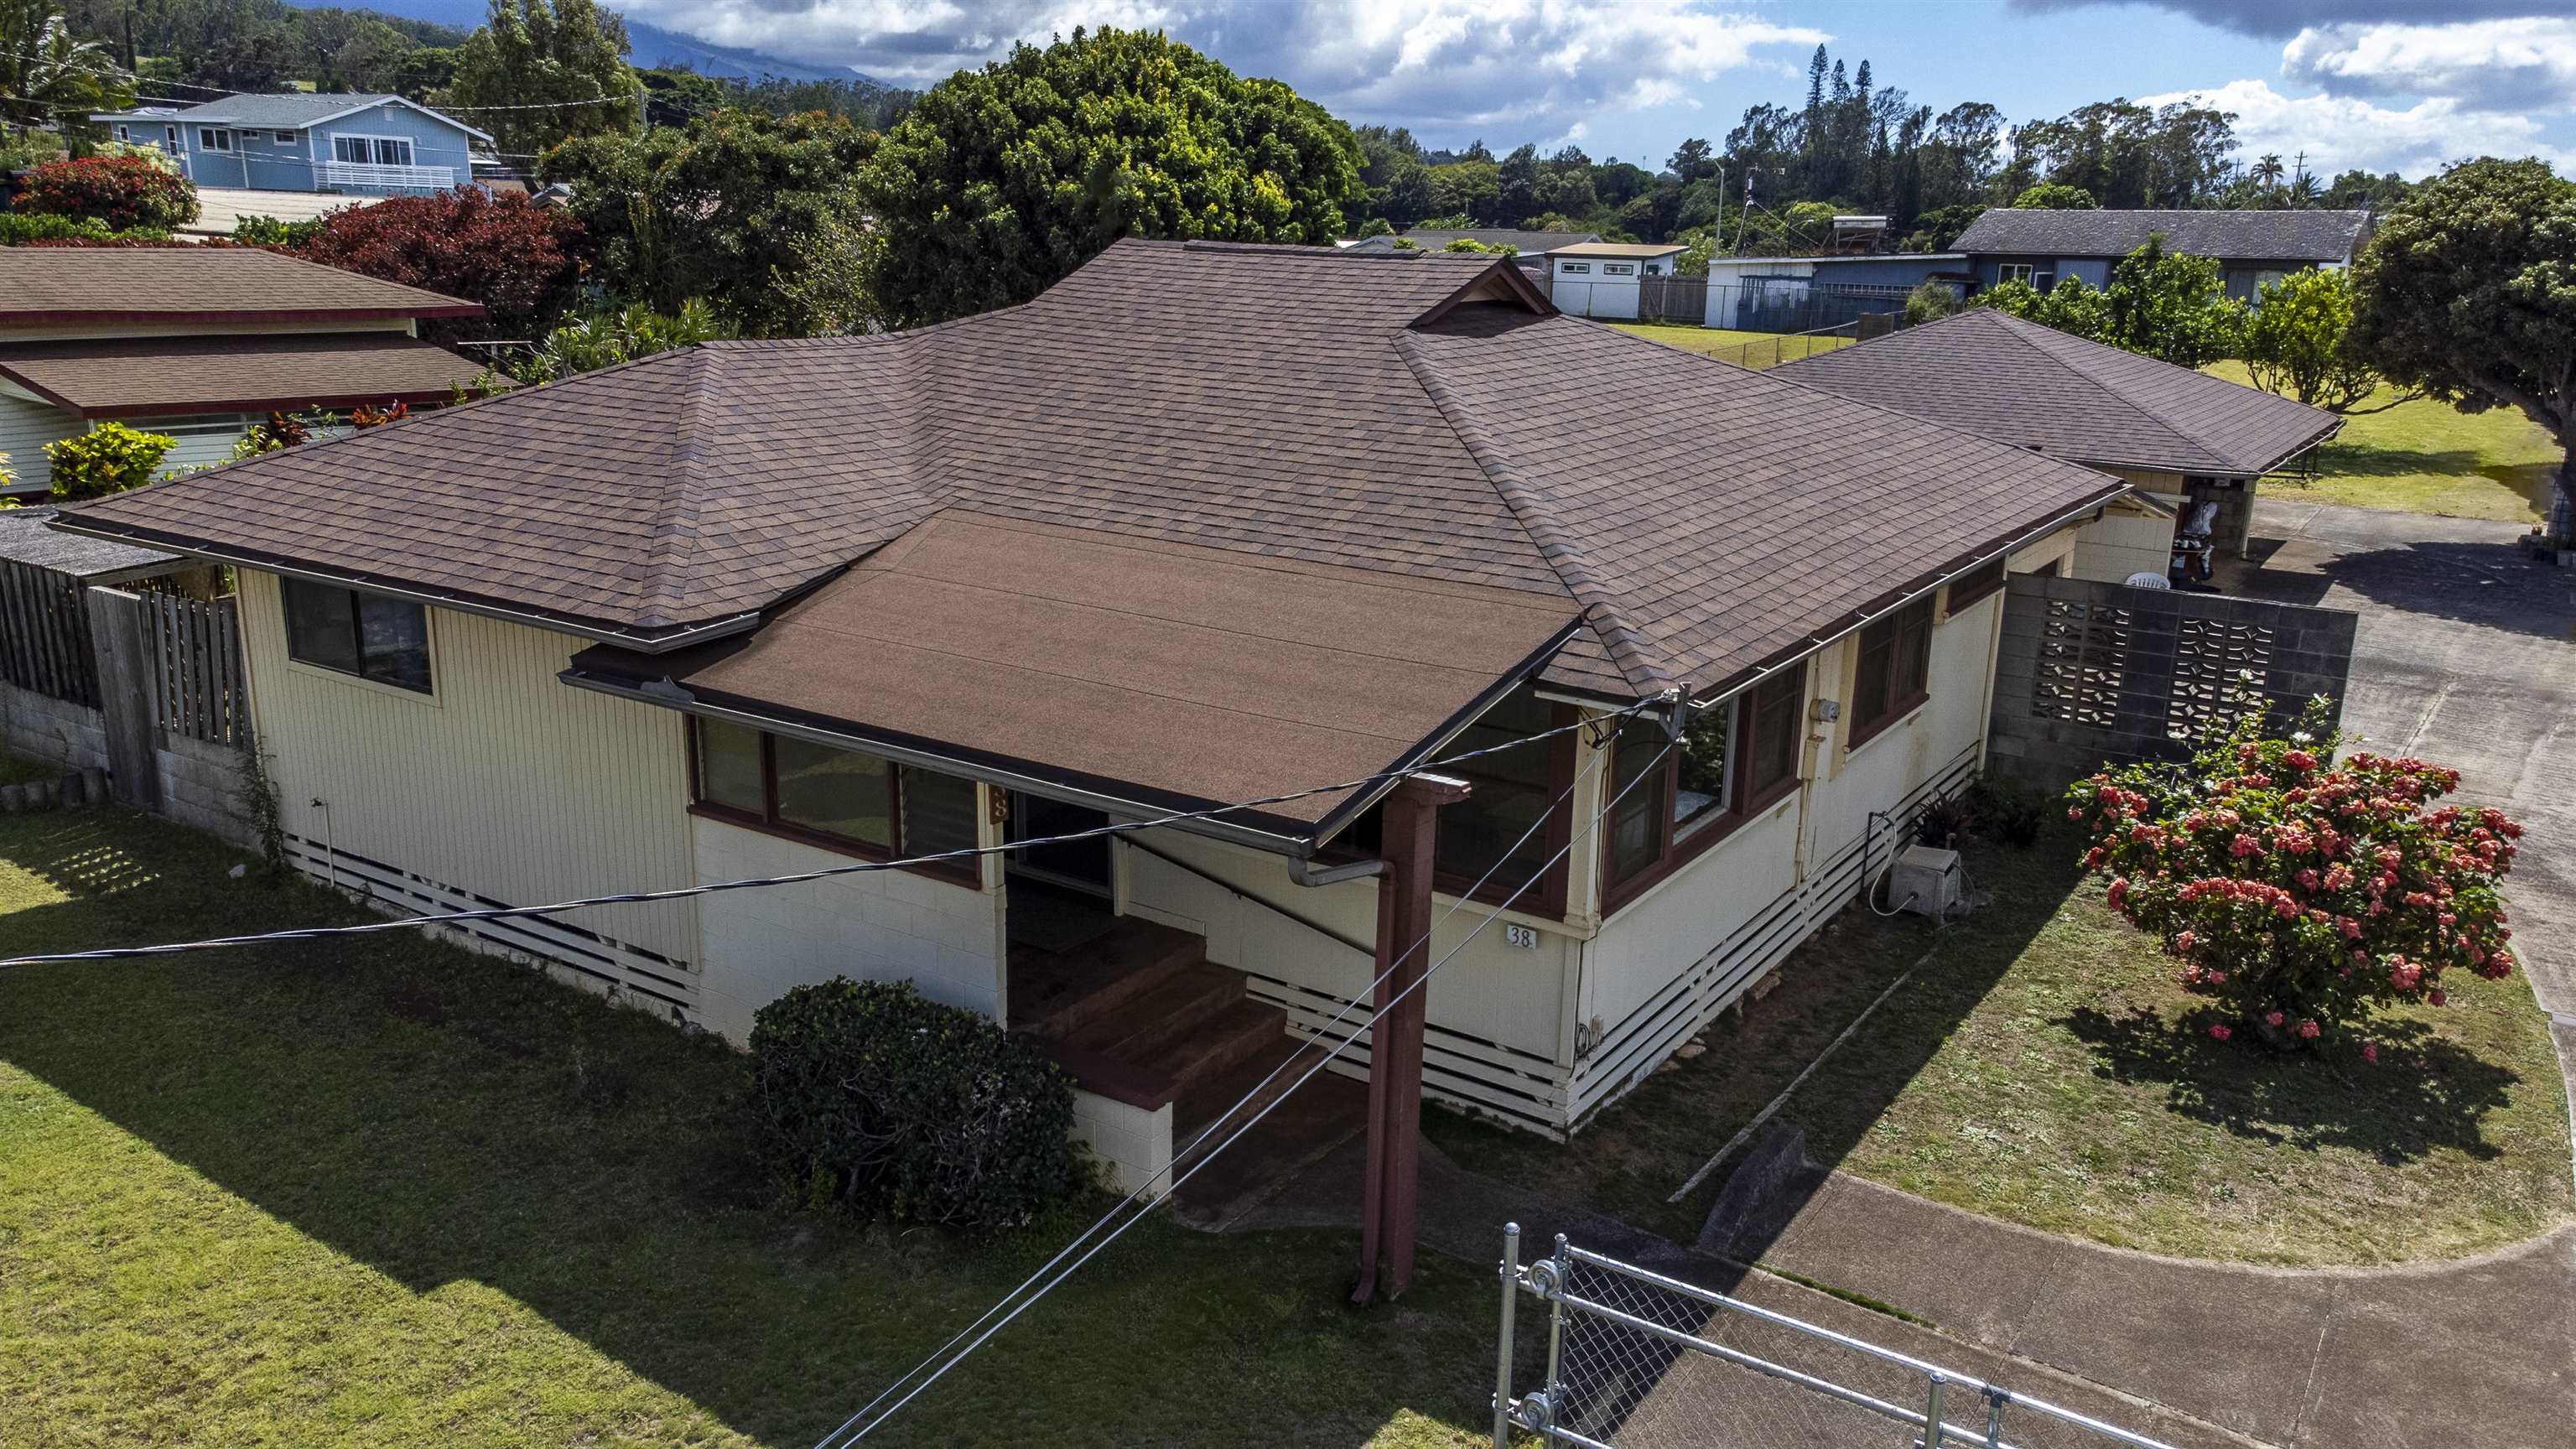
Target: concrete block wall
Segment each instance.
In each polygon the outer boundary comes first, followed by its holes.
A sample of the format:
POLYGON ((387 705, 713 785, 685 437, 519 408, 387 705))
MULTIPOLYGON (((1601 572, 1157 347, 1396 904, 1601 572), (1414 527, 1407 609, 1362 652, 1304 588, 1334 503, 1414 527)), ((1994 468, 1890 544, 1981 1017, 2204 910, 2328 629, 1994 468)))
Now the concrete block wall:
MULTIPOLYGON (((747 1038, 756 1010, 796 986, 833 978, 911 980, 925 997, 1001 1019, 1005 954, 1001 894, 902 870, 851 875, 761 890, 718 893, 701 900, 701 996, 707 1026, 738 1042, 747 1038)), ((697 880, 705 882, 812 871, 852 863, 854 857, 712 819, 691 818, 697 880)))
MULTIPOLYGON (((1074 1095, 1075 1121, 1072 1140, 1087 1145, 1101 1165, 1109 1187, 1121 1193, 1131 1192, 1170 1165, 1173 1149, 1172 1106, 1168 1103, 1152 1108, 1139 1107, 1077 1088, 1074 1095)), ((1157 1182, 1150 1196, 1159 1197, 1169 1186, 1168 1177, 1157 1182)))
POLYGON ((65 769, 106 768, 108 763, 104 725, 100 711, 0 682, 0 748, 24 760, 65 769))
POLYGON ((159 742, 154 755, 160 783, 160 813, 179 823, 203 830, 244 848, 256 848, 257 842, 249 822, 244 773, 244 755, 240 749, 170 734, 159 742))

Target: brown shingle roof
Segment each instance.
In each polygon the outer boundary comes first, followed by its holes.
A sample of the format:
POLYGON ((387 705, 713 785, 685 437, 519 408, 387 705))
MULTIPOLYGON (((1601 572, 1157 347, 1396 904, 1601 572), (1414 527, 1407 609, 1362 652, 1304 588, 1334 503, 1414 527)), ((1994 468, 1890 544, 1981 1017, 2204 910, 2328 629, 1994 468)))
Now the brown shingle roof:
POLYGON ((480 316, 480 304, 255 249, 182 247, 152 248, 0 247, 0 328, 105 323, 350 320, 480 316))
POLYGON ((2080 338, 1988 308, 1975 308, 1945 320, 1781 366, 1778 375, 1860 401, 1955 424, 2007 443, 2089 463, 2211 475, 2249 475, 2267 471, 2319 441, 2340 425, 2335 415, 2283 397, 2080 338))
POLYGON ((447 400, 455 389, 475 381, 483 365, 408 335, 385 332, 296 335, 256 334, 0 344, 0 375, 84 417, 132 417, 186 411, 251 412, 447 400))
MULTIPOLYGON (((633 683, 670 677, 701 701, 1008 768, 1178 806, 1255 799, 1385 771, 1468 714, 1571 627, 1575 607, 1562 597, 1257 556, 955 510, 943 511, 782 612, 756 634, 656 656, 599 645, 575 658, 576 672, 633 683)), ((1347 795, 1320 795, 1263 809, 1262 815, 1306 825, 1323 819, 1347 795)))
POLYGON ((728 626, 851 563, 942 508, 1583 603, 1587 626, 1557 676, 1630 698, 1681 678, 1709 688, 1895 589, 2121 486, 2097 474, 1549 313, 1516 267, 1489 257, 1123 241, 1030 304, 903 335, 696 347, 103 500, 78 510, 81 527, 548 614, 590 632, 658 646, 685 629, 728 626))

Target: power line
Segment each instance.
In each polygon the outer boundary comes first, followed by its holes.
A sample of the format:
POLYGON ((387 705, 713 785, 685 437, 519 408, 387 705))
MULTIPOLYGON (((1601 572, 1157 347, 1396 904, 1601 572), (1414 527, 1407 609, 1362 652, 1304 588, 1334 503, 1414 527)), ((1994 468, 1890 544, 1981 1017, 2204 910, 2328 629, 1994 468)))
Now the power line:
MULTIPOLYGON (((1286 1071, 1294 1058, 1277 1064, 1241 1098, 1210 1119, 1194 1138, 1178 1147, 1163 1166, 1130 1189, 1123 1198, 1031 1274, 925 1358, 826 1436, 825 1443, 850 1429, 935 1360, 948 1353, 1144 1195, 1169 1170, 1223 1128, 1232 1117, 1286 1071)), ((1583 777, 1600 765, 1597 756, 1515 840, 1497 855, 1493 864, 1433 924, 1433 932, 1463 908, 1576 791, 1583 777)), ((1337 1028, 1362 1001, 1372 998, 1379 984, 1430 941, 1428 933, 1389 961, 1388 969, 1348 998, 1330 1020, 1310 1036, 1322 1036, 1337 1028)), ((1627 725, 1622 719, 1598 745, 1605 749, 1627 725)), ((1302 1076, 1282 1097, 1304 1084, 1302 1076)))
MULTIPOLYGON (((1677 741, 1668 741, 1652 762, 1614 796, 1577 832, 1502 902, 1488 911, 1469 934, 1429 966, 1422 976, 1391 998, 1387 1007, 1371 1014, 1369 1020, 1354 1028, 1337 1042, 1284 1092, 1262 1108, 1173 1180, 1172 1191, 1176 1192, 1181 1186, 1256 1125, 1289 1096, 1302 1087, 1334 1060, 1355 1041, 1361 1032, 1372 1029, 1385 1014, 1414 990, 1425 988, 1433 975, 1470 944, 1506 910, 1524 894, 1534 886, 1583 840, 1588 837, 1628 793, 1654 775, 1655 770, 1677 745, 1677 741)), ((1134 1213, 1032 1295, 1012 1308, 974 1338, 964 1349, 948 1359, 922 1381, 875 1418, 851 1433, 851 1426, 868 1412, 864 1409, 818 1443, 815 1449, 839 1449, 843 1445, 854 1443, 889 1421, 916 1397, 977 1350, 1002 1328, 1069 1278, 1089 1261, 1145 1216, 1150 1209, 1150 1204, 1146 1210, 1134 1213)), ((905 1377, 905 1380, 922 1371, 919 1365, 905 1377)), ((1124 1202, 1110 1211, 1112 1216, 1125 1206, 1124 1202)), ((882 1391, 871 1404, 882 1401, 885 1395, 882 1391)), ((944 1348, 931 1356, 936 1358, 948 1351, 944 1348)), ((1411 947, 1397 960, 1410 957, 1411 947)), ((1228 1116, 1243 1105, 1238 1102, 1235 1109, 1229 1109, 1228 1116)), ((1488 870, 1487 879, 1499 866, 1499 861, 1497 866, 1488 870)), ((985 1317, 989 1318, 995 1310, 988 1309, 985 1317)), ((1601 761, 1597 758, 1593 763, 1596 768, 1601 761)), ((1006 1295, 1002 1302, 1008 1302, 1010 1295, 1006 1295)), ((1056 1261, 1060 1261, 1063 1256, 1060 1252, 1056 1261)), ((1430 939, 1427 932, 1423 941, 1430 939)))
MULTIPOLYGON (((491 908, 408 917, 349 926, 300 928, 155 945, 0 958, 0 968, 54 963, 138 958, 267 943, 358 936, 417 927, 545 916, 604 905, 656 902, 973 859, 1038 846, 1109 837, 1199 820, 1407 779, 1583 728, 1598 727, 1601 719, 1571 723, 1435 762, 1281 794, 1134 821, 1116 822, 1044 838, 994 846, 976 846, 884 861, 866 861, 790 874, 747 878, 653 891, 626 892, 533 906, 491 908)), ((1661 699, 1642 700, 1604 719, 1623 719, 1666 702, 1661 699)))

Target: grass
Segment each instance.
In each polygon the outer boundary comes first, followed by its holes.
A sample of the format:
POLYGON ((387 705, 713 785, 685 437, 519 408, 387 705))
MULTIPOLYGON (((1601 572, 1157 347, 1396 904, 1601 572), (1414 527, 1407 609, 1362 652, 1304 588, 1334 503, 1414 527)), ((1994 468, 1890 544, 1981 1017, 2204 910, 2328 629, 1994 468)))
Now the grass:
POLYGON ((2462 1256, 2545 1233, 2571 1214, 2567 1100, 2544 1020, 2523 980, 2459 982, 2447 1008, 2398 1011, 2374 1028, 2382 1060, 2365 1066, 2355 1045, 2277 1058, 2242 1037, 2221 1045, 2199 1030, 2204 1004, 2180 991, 2168 963, 2078 881, 2062 831, 2028 852, 1979 853, 1971 869, 1995 894, 1984 910, 1937 936, 1925 924, 1849 912, 1783 966, 1783 984, 1739 1022, 1712 1028, 1705 1055, 1657 1075, 1561 1147, 1444 1117, 1435 1129, 1445 1148, 1484 1171, 1584 1189, 1591 1205, 1683 1240, 1695 1236, 1725 1173, 1679 1206, 1663 1201, 1891 980, 1928 952, 1920 970, 1794 1097, 1781 1118, 1800 1127, 1818 1161, 1974 1212, 2110 1244, 2196 1258, 2286 1265, 2387 1264, 2462 1256))
MULTIPOLYGON (((158 960, 0 970, 0 1445, 807 1445, 1038 1265, 1096 1206, 986 1245, 774 1212, 727 1116, 744 1076, 735 1052, 512 966, 402 934, 158 960)), ((1272 1441, 1426 1449, 1475 1443, 1492 1377, 1492 1270, 1428 1259, 1405 1301, 1365 1312, 1345 1306, 1354 1240, 1338 1232, 1209 1238, 1152 1219, 1129 1235, 871 1442, 1116 1445, 1272 1441)), ((12 952, 68 949, 356 917, 352 907, 305 884, 225 874, 243 856, 128 811, 0 817, 0 938, 12 952)))
MULTIPOLYGON (((2338 437, 2318 451, 2320 477, 2308 484, 2270 480, 2263 485, 2268 496, 2510 522, 2539 522, 2547 510, 2551 480, 2563 455, 2544 430, 2516 410, 2499 408, 2471 416, 2442 402, 2418 399, 2385 411, 2350 417, 2338 437)), ((2250 382, 2241 363, 2223 362, 2206 370, 2240 384, 2250 382)))
POLYGON ((1849 344, 1850 339, 1833 337, 1811 338, 1742 330, 1708 328, 1684 324, 1636 323, 1609 323, 1616 329, 1686 350, 1757 368, 1771 366, 1775 360, 1795 360, 1811 350, 1825 350, 1849 344), (1768 344, 1778 342, 1785 350, 1775 359, 1768 344), (1754 344, 1764 344, 1757 352, 1754 344))

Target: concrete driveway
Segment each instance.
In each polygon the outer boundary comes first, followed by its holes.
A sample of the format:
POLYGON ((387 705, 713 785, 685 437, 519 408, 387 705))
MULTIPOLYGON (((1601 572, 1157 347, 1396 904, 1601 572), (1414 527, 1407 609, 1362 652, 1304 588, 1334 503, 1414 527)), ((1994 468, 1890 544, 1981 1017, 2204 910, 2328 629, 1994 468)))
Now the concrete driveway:
POLYGON ((2576 714, 2576 572, 2530 560, 2515 545, 2521 526, 2266 498, 2256 505, 2252 528, 2259 567, 2235 566, 2221 580, 2233 593, 2351 610, 2361 615, 2345 723, 2379 751, 2420 754, 2463 771, 2462 802, 2499 805, 2529 829, 2507 890, 2517 945, 2541 1005, 2551 1013, 2563 1067, 2576 1061, 2576 714))

